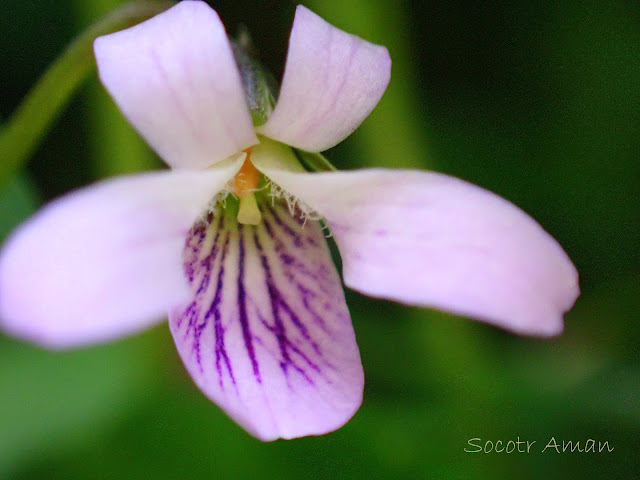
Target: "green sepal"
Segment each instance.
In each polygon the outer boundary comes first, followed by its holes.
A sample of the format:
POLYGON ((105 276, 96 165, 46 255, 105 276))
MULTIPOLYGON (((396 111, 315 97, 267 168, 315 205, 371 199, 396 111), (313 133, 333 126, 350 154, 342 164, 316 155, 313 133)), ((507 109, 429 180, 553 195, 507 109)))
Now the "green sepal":
POLYGON ((319 172, 336 171, 338 170, 325 156, 318 152, 309 152, 293 148, 294 153, 303 165, 308 171, 319 172))
POLYGON ((224 215, 225 220, 226 224, 230 226, 237 225, 237 217, 238 215, 240 202, 238 197, 234 194, 230 193, 221 201, 218 204, 215 208, 220 209, 224 215))
MULTIPOLYGON (((258 127, 265 124, 276 105, 277 99, 278 85, 273 76, 258 60, 256 50, 246 29, 241 27, 238 36, 232 43, 234 56, 240 72, 245 95, 251 114, 254 126, 258 127)), ((327 171, 336 171, 337 169, 329 160, 320 153, 314 152, 309 152, 292 148, 297 158, 308 171, 320 172, 327 171)))
POLYGON ((242 26, 236 39, 232 41, 233 53, 240 73, 246 100, 251 112, 252 120, 255 127, 265 124, 274 108, 277 100, 278 85, 272 74, 258 61, 256 50, 246 29, 242 26))

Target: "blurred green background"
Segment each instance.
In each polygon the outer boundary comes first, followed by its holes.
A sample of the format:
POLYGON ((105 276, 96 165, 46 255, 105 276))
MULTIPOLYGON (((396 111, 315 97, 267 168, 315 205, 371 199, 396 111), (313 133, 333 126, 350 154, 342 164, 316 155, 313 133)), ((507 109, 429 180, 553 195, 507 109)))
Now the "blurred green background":
MULTIPOLYGON (((165 324, 137 337, 93 348, 54 354, 0 335, 0 479, 408 478, 487 479, 537 478, 634 479, 640 475, 640 324, 639 319, 640 281, 640 2, 625 0, 550 1, 465 1, 317 0, 304 3, 336 26, 388 47, 394 62, 391 84, 383 100, 361 129, 326 155, 340 168, 375 166, 433 169, 455 175, 499 193, 529 212, 565 247, 581 274, 582 297, 566 318, 566 333, 552 340, 520 338, 482 324, 436 312, 372 300, 351 292, 347 293, 366 374, 364 406, 344 428, 325 436, 264 444, 249 436, 197 391, 183 369, 165 324), (464 453, 468 439, 505 440, 537 441, 530 454, 464 453), (552 436, 559 440, 607 440, 615 451, 601 454, 540 452, 552 436)), ((0 191, 0 239, 45 201, 104 176, 162 166, 117 111, 94 74, 72 101, 24 170, 0 191)), ((0 5, 0 119, 6 120, 29 88, 74 36, 121 2, 116 0, 1 0, 0 5)), ((240 23, 248 26, 265 62, 278 77, 282 72, 289 30, 295 7, 293 1, 212 1, 232 35, 240 23)))

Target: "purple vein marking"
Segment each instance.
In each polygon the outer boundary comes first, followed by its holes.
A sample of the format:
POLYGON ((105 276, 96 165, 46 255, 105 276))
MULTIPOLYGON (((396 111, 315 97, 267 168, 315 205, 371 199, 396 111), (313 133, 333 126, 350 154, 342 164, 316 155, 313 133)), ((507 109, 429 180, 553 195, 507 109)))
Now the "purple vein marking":
MULTIPOLYGON (((216 227, 215 226, 216 232, 211 251, 205 258, 200 261, 200 266, 205 267, 203 278, 199 287, 195 293, 196 294, 196 298, 204 293, 209 287, 211 276, 211 270, 219 252, 218 242, 224 227, 224 219, 221 218, 216 227)), ((192 261, 194 263, 199 260, 199 256, 192 261)), ((213 226, 211 224, 209 228, 213 226)))
MULTIPOLYGON (((280 258, 283 263, 282 267, 283 273, 288 280, 296 287, 300 295, 303 305, 312 317, 315 323, 328 335, 332 336, 323 317, 315 311, 311 304, 310 300, 315 299, 319 300, 319 296, 317 292, 301 283, 296 277, 295 272, 312 279, 314 283, 321 293, 328 297, 335 295, 325 284, 327 281, 327 272, 322 264, 320 267, 321 273, 318 275, 311 271, 304 262, 300 261, 296 257, 289 253, 285 252, 285 246, 281 239, 275 233, 275 228, 270 225, 266 215, 264 223, 267 231, 275 244, 276 251, 280 253, 280 258)), ((325 312, 329 312, 331 308, 324 308, 325 312)), ((315 242, 313 245, 318 246, 315 242)))
POLYGON ((236 385, 232 367, 226 349, 224 341, 224 329, 220 310, 220 306, 222 299, 222 289, 224 281, 224 263, 227 255, 229 242, 229 237, 228 233, 225 239, 218 273, 215 293, 211 304, 204 318, 205 320, 204 325, 208 323, 212 315, 214 319, 215 357, 215 364, 218 375, 220 388, 224 391, 223 376, 221 362, 223 360, 232 383, 236 385))
POLYGON ((235 385, 235 379, 224 341, 224 333, 220 310, 224 272, 224 263, 227 256, 229 239, 222 215, 217 218, 209 214, 205 222, 198 222, 192 229, 191 236, 188 240, 185 251, 185 269, 193 288, 196 272, 203 272, 201 280, 194 292, 194 299, 177 321, 178 328, 184 319, 188 317, 188 325, 185 332, 185 339, 192 334, 192 349, 201 372, 204 372, 201 353, 201 339, 203 333, 213 317, 213 322, 215 342, 215 363, 221 388, 224 389, 222 363, 223 361, 232 383, 235 385), (205 314, 201 315, 204 299, 209 289, 216 264, 218 268, 214 297, 205 314), (215 231, 214 237, 210 252, 202 259, 202 246, 208 233, 215 231))
MULTIPOLYGON (((329 272, 325 265, 318 266, 318 272, 314 272, 308 267, 307 262, 299 260, 295 255, 288 251, 284 243, 278 233, 283 230, 286 234, 286 228, 292 231, 284 222, 275 220, 275 216, 273 210, 269 210, 273 217, 275 223, 273 226, 269 221, 267 215, 263 212, 264 219, 263 224, 269 236, 274 242, 276 252, 279 256, 282 263, 286 266, 285 271, 290 281, 293 281, 293 275, 291 267, 293 267, 298 274, 311 279, 315 282, 320 291, 328 296, 336 294, 324 284, 327 283, 327 275, 329 272), (281 230, 276 231, 277 226, 281 226, 281 230)), ((301 238, 294 232, 290 235, 294 240, 294 245, 299 249, 303 248, 301 242, 296 242, 295 239, 301 238)))
POLYGON ((184 268, 193 292, 193 300, 174 321, 183 334, 202 375, 212 369, 217 375, 217 383, 222 391, 232 386, 239 395, 240 386, 236 381, 238 366, 234 364, 243 353, 229 343, 231 337, 240 336, 256 381, 260 384, 267 380, 260 366, 260 355, 268 355, 276 362, 290 388, 294 386, 293 379, 297 376, 310 386, 319 380, 331 384, 326 372, 337 370, 321 348, 327 337, 335 340, 329 319, 343 319, 340 308, 334 308, 335 279, 326 263, 328 255, 314 221, 307 226, 281 206, 271 207, 262 205, 263 221, 259 226, 227 224, 223 215, 209 215, 194 225, 186 241, 183 254, 184 268), (203 342, 212 342, 208 349, 202 349, 203 342), (259 305, 255 303, 258 298, 269 300, 259 305), (275 342, 264 342, 269 335, 275 342), (205 351, 210 351, 212 359, 207 358, 205 351))
POLYGON ((197 223, 193 228, 189 236, 185 247, 184 256, 184 262, 185 270, 189 283, 193 283, 195 274, 194 263, 198 259, 202 245, 206 237, 207 231, 206 225, 203 223, 197 223))
MULTIPOLYGON (((184 266, 185 273, 188 279, 189 284, 192 286, 196 275, 196 264, 199 260, 202 246, 207 235, 209 225, 204 222, 198 222, 192 228, 187 238, 183 256, 184 266)), ((184 319, 189 317, 189 325, 186 332, 187 335, 194 326, 198 313, 197 302, 195 298, 194 300, 187 308, 183 314, 178 317, 177 322, 177 327, 180 328, 184 319)), ((199 288, 202 289, 202 284, 205 280, 203 279, 199 288)), ((212 218, 207 219, 210 222, 212 218)))
MULTIPOLYGON (((299 355, 314 369, 319 370, 317 366, 292 343, 287 336, 285 326, 280 315, 280 308, 291 310, 283 298, 282 295, 275 285, 269 264, 262 245, 258 237, 258 233, 256 228, 253 237, 255 246, 259 254, 265 276, 265 280, 269 296, 274 324, 269 326, 264 319, 263 323, 276 337, 278 343, 281 356, 280 367, 288 379, 288 368, 291 367, 304 377, 308 383, 313 384, 313 381, 302 367, 293 362, 289 354, 289 348, 299 355)), ((319 350, 310 337, 306 328, 298 320, 298 324, 302 327, 301 331, 305 339, 314 345, 316 352, 320 355, 319 350)), ((290 318, 293 318, 290 313, 290 318)))
MULTIPOLYGON (((317 281, 317 277, 310 271, 303 262, 295 260, 293 256, 286 252, 281 252, 285 248, 283 243, 276 236, 271 238, 275 243, 276 252, 280 252, 279 258, 283 263, 283 269, 290 273, 288 267, 293 266, 297 267, 297 271, 305 275, 309 276, 317 281)), ((299 317, 287 302, 277 289, 279 306, 287 313, 292 322, 298 329, 302 335, 311 345, 318 354, 320 354, 320 350, 318 346, 311 337, 306 326, 301 322, 299 317)), ((265 268, 265 274, 273 285, 273 278, 267 264, 265 268)), ((263 255, 263 248, 258 243, 257 247, 261 255, 263 255)), ((266 227, 268 223, 266 216, 263 223, 266 227)), ((292 275, 284 275, 291 281, 292 275)), ((293 232, 298 239, 299 237, 293 232)))
MULTIPOLYGON (((305 308, 309 312, 313 318, 315 323, 321 327, 326 334, 330 333, 324 320, 311 306, 310 299, 318 299, 318 293, 301 283, 295 276, 293 269, 304 276, 308 276, 315 280, 315 283, 322 293, 329 295, 329 292, 323 286, 319 278, 307 269, 305 265, 290 254, 282 253, 279 258, 282 262, 282 271, 287 280, 296 287, 305 308)), ((272 237, 275 243, 277 252, 284 250, 284 245, 279 239, 272 237)), ((269 225, 268 220, 265 218, 265 226, 269 225)), ((330 308, 324 310, 330 312, 330 308)))
POLYGON ((244 341, 252 366, 254 374, 259 384, 261 380, 259 369, 252 338, 247 311, 247 301, 244 283, 245 257, 244 230, 244 226, 239 223, 239 260, 238 285, 238 307, 239 319, 241 326, 244 341))
POLYGON ((303 246, 303 243, 301 237, 284 221, 280 218, 276 212, 276 208, 269 209, 269 210, 275 222, 282 230, 284 232, 293 239, 295 246, 299 248, 303 246))

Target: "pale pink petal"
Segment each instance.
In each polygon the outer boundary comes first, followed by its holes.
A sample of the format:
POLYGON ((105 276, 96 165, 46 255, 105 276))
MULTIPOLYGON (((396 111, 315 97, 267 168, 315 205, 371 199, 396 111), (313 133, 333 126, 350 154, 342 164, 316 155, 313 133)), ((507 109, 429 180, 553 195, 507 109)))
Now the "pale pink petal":
POLYGON ((190 295, 181 259, 186 236, 195 219, 204 211, 212 198, 238 170, 244 158, 244 153, 234 161, 227 161, 208 171, 188 172, 161 172, 144 174, 103 182, 68 195, 47 206, 14 233, 0 253, 0 328, 13 335, 51 347, 63 347, 106 340, 140 330, 164 317, 168 308, 181 304, 190 295))
POLYGON ((368 170, 363 171, 309 174, 292 173, 270 168, 262 158, 254 158, 254 164, 287 192, 296 196, 327 219, 335 236, 342 258, 346 285, 371 296, 393 299, 405 303, 429 306, 480 319, 519 333, 542 335, 559 334, 563 327, 562 316, 574 303, 579 292, 577 272, 560 245, 531 218, 512 204, 492 193, 449 176, 415 171, 368 170))
POLYGON ((250 114, 244 95, 239 74, 224 27, 215 11, 202 1, 183 1, 170 9, 134 27, 96 39, 94 47, 100 78, 127 118, 163 159, 174 168, 204 168, 257 143, 250 114))
POLYGON ((334 27, 300 4, 297 9, 289 43, 289 50, 279 98, 275 109, 267 123, 257 130, 266 136, 307 151, 322 151, 334 146, 352 133, 369 114, 381 98, 389 81, 391 64, 387 48, 370 43, 334 27))
POLYGON ((322 434, 340 427, 355 413, 362 400, 363 371, 340 280, 333 264, 320 226, 316 222, 294 219, 286 209, 275 205, 262 208, 263 223, 257 226, 239 225, 219 214, 195 225, 184 255, 185 271, 192 284, 194 300, 170 314, 170 326, 178 349, 187 369, 201 390, 247 430, 262 440, 322 434))

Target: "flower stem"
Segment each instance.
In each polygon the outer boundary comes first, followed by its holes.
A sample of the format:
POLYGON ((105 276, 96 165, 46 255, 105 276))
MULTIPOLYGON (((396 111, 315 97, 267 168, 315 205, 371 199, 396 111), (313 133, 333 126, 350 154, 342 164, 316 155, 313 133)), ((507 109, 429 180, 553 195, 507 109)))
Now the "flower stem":
POLYGON ((319 172, 336 171, 337 169, 325 156, 320 153, 303 151, 304 150, 294 149, 294 151, 299 159, 308 170, 315 172, 319 172))
POLYGON ((163 1, 137 1, 118 8, 82 33, 67 47, 60 57, 55 60, 31 89, 0 132, 0 187, 2 187, 25 162, 37 147, 53 122, 71 96, 95 68, 92 46, 95 38, 134 25, 163 11, 172 6, 173 2, 163 1))

